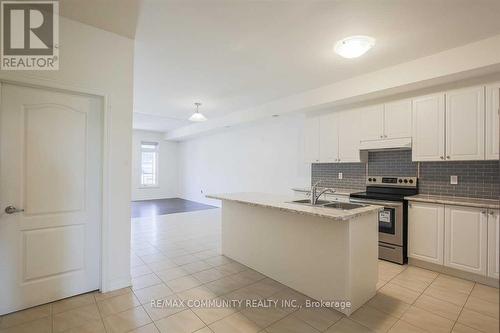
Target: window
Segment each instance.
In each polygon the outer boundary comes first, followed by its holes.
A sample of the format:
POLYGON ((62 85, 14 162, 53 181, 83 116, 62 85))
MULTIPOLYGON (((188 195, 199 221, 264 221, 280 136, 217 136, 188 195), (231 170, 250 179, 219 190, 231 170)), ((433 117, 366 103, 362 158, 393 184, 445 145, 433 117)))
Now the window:
POLYGON ((158 143, 152 142, 141 142, 141 186, 146 187, 153 187, 158 185, 158 177, 157 173, 158 167, 158 143))

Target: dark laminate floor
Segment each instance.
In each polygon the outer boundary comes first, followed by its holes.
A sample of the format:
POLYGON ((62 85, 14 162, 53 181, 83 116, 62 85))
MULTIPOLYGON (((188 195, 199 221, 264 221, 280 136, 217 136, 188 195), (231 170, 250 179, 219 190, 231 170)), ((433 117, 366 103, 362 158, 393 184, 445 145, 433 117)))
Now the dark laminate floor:
POLYGON ((179 198, 171 198, 167 199, 148 200, 140 201, 132 201, 132 218, 141 217, 147 217, 177 213, 194 211, 217 208, 217 207, 209 205, 202 204, 197 202, 186 200, 179 198))

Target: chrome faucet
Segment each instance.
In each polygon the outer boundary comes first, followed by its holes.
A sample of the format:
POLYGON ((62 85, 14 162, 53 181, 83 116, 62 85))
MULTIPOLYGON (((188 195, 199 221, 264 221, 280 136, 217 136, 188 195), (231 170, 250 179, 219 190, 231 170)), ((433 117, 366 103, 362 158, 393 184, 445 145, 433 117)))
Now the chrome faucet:
POLYGON ((318 193, 320 194, 317 194, 317 189, 318 185, 323 181, 320 180, 313 185, 311 189, 311 197, 310 201, 311 205, 316 205, 319 198, 319 197, 325 193, 335 193, 336 191, 335 189, 331 188, 325 188, 318 193))

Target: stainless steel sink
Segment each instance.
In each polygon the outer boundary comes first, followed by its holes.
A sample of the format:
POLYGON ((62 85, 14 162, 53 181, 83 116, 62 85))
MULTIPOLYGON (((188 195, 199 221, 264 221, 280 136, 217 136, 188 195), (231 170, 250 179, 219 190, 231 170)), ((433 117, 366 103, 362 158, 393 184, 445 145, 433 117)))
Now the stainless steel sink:
MULTIPOLYGON (((297 200, 290 202, 293 203, 307 205, 312 205, 310 201, 310 199, 300 199, 302 200, 297 200)), ((331 201, 321 200, 317 200, 317 202, 315 206, 320 206, 322 205, 331 203, 331 201)))
POLYGON ((330 203, 322 205, 322 207, 329 208, 340 209, 345 210, 349 210, 363 207, 366 205, 361 204, 357 204, 341 202, 336 202, 334 203, 330 203))

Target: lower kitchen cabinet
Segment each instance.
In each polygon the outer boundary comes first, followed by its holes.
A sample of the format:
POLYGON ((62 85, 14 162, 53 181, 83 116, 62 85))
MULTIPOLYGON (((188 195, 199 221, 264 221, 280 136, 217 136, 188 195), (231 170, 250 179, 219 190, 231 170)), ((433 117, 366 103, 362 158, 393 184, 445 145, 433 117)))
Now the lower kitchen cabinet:
POLYGON ((499 247, 500 217, 499 210, 462 206, 417 202, 410 202, 408 212, 408 257, 472 273, 497 279, 499 278, 499 270, 500 254, 499 247))
POLYGON ((444 205, 440 204, 434 204, 415 202, 409 203, 408 226, 408 257, 430 262, 436 264, 443 265, 444 227, 444 205))
POLYGON ((499 210, 489 210, 488 219, 488 276, 494 278, 499 279, 499 264, 500 260, 499 249, 500 217, 499 210))
POLYGON ((488 209, 458 206, 447 206, 445 208, 444 266, 453 268, 481 275, 486 275, 487 269, 487 258, 488 248, 487 244, 488 232, 488 209))

